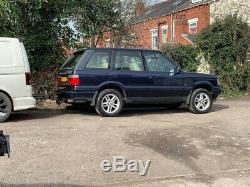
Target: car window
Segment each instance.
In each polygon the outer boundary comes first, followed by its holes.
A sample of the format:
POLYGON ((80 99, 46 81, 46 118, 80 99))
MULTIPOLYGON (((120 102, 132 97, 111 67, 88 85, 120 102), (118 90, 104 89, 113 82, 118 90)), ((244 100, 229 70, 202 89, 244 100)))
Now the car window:
POLYGON ((100 52, 94 52, 94 53, 91 57, 86 66, 86 68, 93 69, 109 69, 110 61, 110 52, 102 52, 98 51, 100 52))
POLYGON ((127 51, 117 51, 115 57, 115 70, 124 71, 134 71, 139 72, 144 71, 143 61, 141 55, 140 51, 129 51, 125 50, 127 51))
POLYGON ((144 51, 144 55, 146 62, 147 67, 149 72, 173 72, 176 67, 176 65, 171 62, 166 56, 159 52, 144 51))
POLYGON ((82 56, 82 53, 77 53, 79 54, 76 54, 70 57, 69 58, 66 62, 62 67, 61 69, 73 69, 80 60, 82 56))

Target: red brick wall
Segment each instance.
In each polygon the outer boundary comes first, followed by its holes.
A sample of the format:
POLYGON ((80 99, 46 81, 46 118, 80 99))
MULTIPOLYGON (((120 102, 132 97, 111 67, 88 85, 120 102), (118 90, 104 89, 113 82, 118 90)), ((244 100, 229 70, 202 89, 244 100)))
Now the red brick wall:
POLYGON ((188 20, 196 18, 198 18, 197 32, 199 32, 203 29, 209 26, 210 22, 210 13, 209 6, 207 3, 206 5, 202 5, 191 8, 186 10, 180 11, 174 14, 172 20, 175 20, 176 25, 175 28, 175 37, 172 41, 171 38, 171 28, 174 24, 171 24, 171 16, 169 15, 155 18, 138 23, 132 27, 133 32, 136 34, 137 40, 136 46, 139 47, 147 48, 151 48, 151 34, 150 30, 156 28, 158 29, 158 34, 159 48, 163 45, 162 40, 162 30, 161 26, 167 24, 168 26, 168 42, 175 42, 180 43, 186 45, 191 44, 186 39, 182 37, 182 33, 189 33, 188 20))

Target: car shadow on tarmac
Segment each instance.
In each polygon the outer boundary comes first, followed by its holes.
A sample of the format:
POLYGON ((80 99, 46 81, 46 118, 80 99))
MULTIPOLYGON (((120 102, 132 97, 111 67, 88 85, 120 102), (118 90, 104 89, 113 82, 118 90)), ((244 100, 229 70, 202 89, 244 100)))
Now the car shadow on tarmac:
MULTIPOLYGON (((138 115, 136 116, 141 115, 158 114, 165 114, 182 113, 188 113, 190 112, 188 108, 185 106, 181 106, 180 108, 176 109, 170 109, 166 107, 162 106, 158 107, 154 106, 140 107, 142 106, 138 106, 126 108, 125 109, 120 115, 120 116, 125 117, 133 116, 138 115)), ((211 112, 215 112, 228 109, 229 107, 229 106, 222 104, 214 104, 213 109, 212 107, 211 112)))
MULTIPOLYGON (((68 106, 64 109, 35 109, 22 111, 13 113, 7 121, 8 122, 16 122, 28 120, 45 119, 51 118, 64 115, 67 114, 80 114, 90 116, 97 116, 99 115, 95 112, 94 108, 87 108, 89 109, 83 108, 84 109, 79 108, 75 108, 70 106, 68 106)), ((165 106, 148 105, 146 106, 129 106, 123 109, 125 110, 118 116, 125 117, 136 116, 140 115, 159 114, 183 113, 188 113, 189 111, 187 107, 183 106, 178 109, 169 109, 165 106)), ((229 108, 229 106, 222 104, 214 104, 214 105, 211 112, 215 112, 227 109, 229 108)))

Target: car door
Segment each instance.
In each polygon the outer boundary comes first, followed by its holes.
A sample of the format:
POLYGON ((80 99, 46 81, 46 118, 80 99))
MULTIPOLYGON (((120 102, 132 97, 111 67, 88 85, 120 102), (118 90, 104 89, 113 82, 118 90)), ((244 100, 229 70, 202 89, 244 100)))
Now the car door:
POLYGON ((183 79, 180 74, 177 73, 178 66, 174 63, 169 60, 169 58, 162 53, 158 51, 143 51, 143 55, 145 62, 147 73, 147 79, 148 87, 147 91, 149 95, 149 97, 153 100, 160 100, 168 102, 171 102, 184 101, 183 86, 183 79))
POLYGON ((145 68, 142 57, 141 51, 139 50, 119 49, 115 50, 114 58, 114 62, 112 74, 112 80, 122 84, 125 90, 128 102, 131 101, 140 100, 138 99, 147 97, 147 81, 145 73, 145 68))

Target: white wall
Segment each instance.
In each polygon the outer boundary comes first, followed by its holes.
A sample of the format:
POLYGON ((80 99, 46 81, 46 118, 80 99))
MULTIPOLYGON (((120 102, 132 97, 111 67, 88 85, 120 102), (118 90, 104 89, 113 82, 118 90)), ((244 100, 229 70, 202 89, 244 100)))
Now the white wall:
POLYGON ((237 14, 238 16, 244 18, 242 19, 250 25, 250 0, 215 0, 215 1, 211 3, 210 7, 211 23, 217 18, 222 19, 226 16, 229 15, 237 14))

